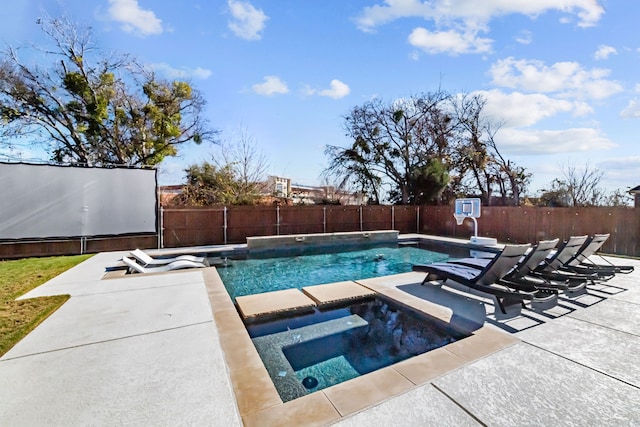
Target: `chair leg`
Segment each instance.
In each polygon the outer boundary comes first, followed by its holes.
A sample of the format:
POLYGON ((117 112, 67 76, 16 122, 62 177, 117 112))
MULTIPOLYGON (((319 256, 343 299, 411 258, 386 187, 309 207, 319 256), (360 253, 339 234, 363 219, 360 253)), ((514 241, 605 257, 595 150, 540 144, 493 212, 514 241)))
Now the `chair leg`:
POLYGON ((507 314, 503 299, 497 296, 495 296, 495 298, 497 302, 497 304, 503 314, 507 314))
POLYGON ((495 296, 495 298, 501 311, 503 314, 507 314, 506 307, 512 305, 519 304, 523 307, 521 308, 526 308, 526 306, 524 300, 519 298, 502 297, 502 298, 495 296))

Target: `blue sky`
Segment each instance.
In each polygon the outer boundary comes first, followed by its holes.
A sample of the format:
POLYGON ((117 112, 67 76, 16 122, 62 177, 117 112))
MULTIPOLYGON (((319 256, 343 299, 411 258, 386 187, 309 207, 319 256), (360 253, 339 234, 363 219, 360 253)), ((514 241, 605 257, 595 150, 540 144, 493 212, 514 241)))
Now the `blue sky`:
MULTIPOLYGON (((562 165, 589 166, 604 171, 604 185, 610 189, 640 186, 640 73, 640 31, 637 31, 640 2, 616 0, 366 0, 348 1, 252 0, 248 1, 132 0, 21 0, 3 4, 0 40, 13 46, 43 38, 35 20, 46 14, 56 18, 66 12, 76 21, 93 28, 95 42, 104 49, 130 53, 165 77, 189 79, 207 98, 206 116, 227 141, 242 128, 270 164, 269 172, 306 185, 320 184, 320 173, 329 163, 323 152, 326 144, 347 146, 343 117, 354 107, 376 97, 389 101, 405 96, 442 89, 452 92, 482 92, 488 101, 487 112, 505 123, 496 137, 501 153, 534 174, 530 195, 560 175, 562 165)), ((160 168, 159 180, 162 185, 183 182, 185 166, 211 159, 216 151, 212 146, 184 146, 179 158, 167 160, 160 168)), ((24 151, 25 159, 37 155, 24 151)))

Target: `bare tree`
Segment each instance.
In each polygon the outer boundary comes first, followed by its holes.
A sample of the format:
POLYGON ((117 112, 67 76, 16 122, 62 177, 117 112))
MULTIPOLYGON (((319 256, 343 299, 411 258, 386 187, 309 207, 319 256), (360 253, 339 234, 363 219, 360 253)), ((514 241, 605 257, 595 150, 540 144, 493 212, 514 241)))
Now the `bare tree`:
POLYGON ((582 169, 568 162, 563 168, 562 172, 564 177, 563 182, 566 184, 567 192, 570 198, 572 206, 595 206, 599 205, 601 200, 605 197, 605 192, 599 186, 604 175, 602 171, 596 168, 591 167, 587 162, 582 169))
POLYGON ((495 136, 497 132, 501 127, 503 123, 493 123, 488 121, 486 125, 487 140, 486 144, 491 153, 491 160, 493 165, 495 181, 503 200, 503 205, 507 205, 507 199, 511 198, 513 206, 520 206, 520 196, 525 193, 530 182, 532 174, 527 172, 525 168, 517 165, 511 160, 504 157, 501 153, 495 141, 495 136))
POLYGON ((525 192, 531 176, 523 167, 518 166, 511 160, 505 158, 498 148, 495 138, 503 123, 485 115, 483 111, 487 101, 481 94, 461 94, 453 99, 452 106, 463 136, 453 158, 453 166, 459 174, 452 180, 452 184, 456 185, 458 190, 466 195, 478 193, 484 205, 491 205, 494 192, 499 192, 503 204, 520 205, 520 195, 525 192))
POLYGON ((554 179, 548 190, 542 190, 541 199, 551 204, 562 206, 571 206, 575 207, 584 206, 600 206, 606 203, 607 195, 605 190, 600 186, 604 173, 597 168, 591 166, 587 162, 583 167, 579 167, 569 162, 560 166, 562 177, 554 179))
POLYGON ((269 162, 267 158, 259 148, 255 139, 249 132, 246 126, 242 125, 232 134, 230 139, 222 140, 218 148, 212 157, 215 164, 221 169, 226 167, 230 167, 239 183, 239 188, 242 193, 248 195, 261 193, 264 189, 264 183, 266 179, 269 168, 269 162))

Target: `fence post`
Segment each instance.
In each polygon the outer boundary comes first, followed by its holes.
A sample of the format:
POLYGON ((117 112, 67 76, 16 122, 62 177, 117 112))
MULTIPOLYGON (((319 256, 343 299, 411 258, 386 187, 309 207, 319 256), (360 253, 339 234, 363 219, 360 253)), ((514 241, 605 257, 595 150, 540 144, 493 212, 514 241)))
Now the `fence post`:
POLYGON ((160 249, 164 248, 163 247, 164 238, 163 240, 164 227, 164 223, 163 219, 164 213, 164 209, 162 205, 161 204, 160 209, 159 227, 158 240, 158 248, 160 249))
POLYGON ((360 224, 360 231, 363 231, 363 215, 362 204, 359 208, 360 224))
POLYGON ((419 234, 420 234, 420 228, 419 224, 420 224, 420 205, 416 206, 416 216, 417 228, 416 233, 419 234))
POLYGON ((394 230, 395 228, 395 212, 394 205, 391 205, 391 230, 394 230))
POLYGON ((327 234, 326 233, 326 206, 323 206, 323 233, 327 234))
POLYGON ((280 218, 279 207, 277 204, 276 209, 276 223, 277 235, 280 235, 280 218))
POLYGON ((224 243, 226 246, 227 242, 227 226, 228 228, 227 221, 227 208, 225 205, 223 208, 223 235, 224 243))

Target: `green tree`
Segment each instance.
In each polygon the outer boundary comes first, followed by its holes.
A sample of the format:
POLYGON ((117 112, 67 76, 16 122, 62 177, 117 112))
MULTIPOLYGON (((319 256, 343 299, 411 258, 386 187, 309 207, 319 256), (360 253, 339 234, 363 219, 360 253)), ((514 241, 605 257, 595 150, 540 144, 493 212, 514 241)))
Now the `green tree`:
POLYGON ((325 153, 330 159, 330 164, 325 172, 338 178, 347 177, 363 192, 367 194, 373 203, 380 203, 384 186, 388 185, 387 198, 396 203, 405 204, 423 199, 425 194, 437 195, 446 184, 447 175, 442 173, 434 159, 438 159, 440 165, 445 164, 450 147, 449 140, 455 125, 446 110, 446 105, 449 95, 442 91, 400 99, 388 104, 377 98, 353 109, 345 118, 345 128, 348 136, 353 142, 350 147, 326 146, 325 153), (424 186, 427 182, 441 186, 424 193, 424 186), (414 192, 420 190, 423 194, 418 198, 414 192), (434 172, 437 176, 429 177, 434 172))
POLYGON ((30 142, 43 143, 50 153, 52 161, 86 165, 119 165, 146 166, 159 164, 166 156, 176 156, 178 145, 191 141, 198 143, 212 141, 216 132, 210 129, 202 114, 205 103, 200 94, 187 82, 161 80, 129 57, 102 57, 92 43, 90 30, 80 28, 66 19, 47 19, 39 21, 42 30, 53 44, 52 48, 32 46, 33 52, 42 52, 53 61, 47 69, 39 64, 28 65, 22 62, 16 48, 8 47, 0 56, 0 134, 7 145, 21 137, 28 138, 30 142))
POLYGON ((571 206, 571 199, 565 182, 556 178, 550 184, 549 188, 541 190, 541 193, 539 199, 539 204, 543 206, 556 207, 566 207, 571 206))
POLYGON ((220 168, 207 162, 197 165, 193 165, 185 170, 187 177, 187 184, 184 186, 181 194, 172 199, 172 204, 177 205, 196 206, 225 205, 244 204, 239 202, 238 198, 239 188, 239 182, 230 164, 220 168))

